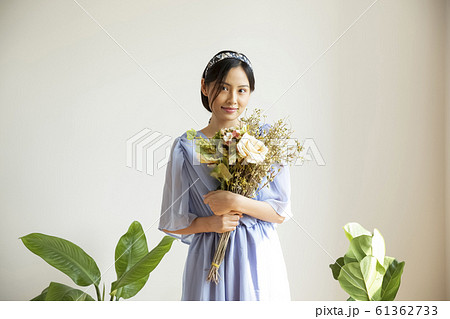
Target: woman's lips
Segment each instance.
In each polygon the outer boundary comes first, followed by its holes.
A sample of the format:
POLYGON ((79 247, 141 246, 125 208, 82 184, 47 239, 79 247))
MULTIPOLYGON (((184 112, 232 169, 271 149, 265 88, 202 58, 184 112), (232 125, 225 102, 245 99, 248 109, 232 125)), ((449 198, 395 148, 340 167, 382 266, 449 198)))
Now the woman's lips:
POLYGON ((237 111, 237 108, 230 108, 222 107, 222 110, 223 108, 226 112, 231 114, 237 111))

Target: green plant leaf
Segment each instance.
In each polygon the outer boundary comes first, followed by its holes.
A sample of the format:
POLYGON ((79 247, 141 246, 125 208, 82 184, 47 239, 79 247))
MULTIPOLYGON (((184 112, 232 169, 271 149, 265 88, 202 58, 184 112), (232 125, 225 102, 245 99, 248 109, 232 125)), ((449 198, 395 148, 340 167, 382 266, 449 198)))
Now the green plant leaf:
POLYGON ((191 130, 186 131, 187 135, 188 136, 186 136, 188 140, 190 140, 194 139, 197 133, 194 129, 189 129, 191 130))
POLYGON ((360 261, 360 266, 361 272, 363 276, 365 285, 369 300, 381 300, 381 292, 383 277, 385 273, 385 269, 378 261, 374 256, 366 256, 360 261))
POLYGON ((351 241, 353 239, 362 235, 366 235, 370 236, 372 235, 371 232, 362 227, 359 223, 351 222, 352 223, 347 223, 343 228, 345 232, 346 237, 351 241))
POLYGON ((401 277, 405 265, 404 261, 399 263, 395 258, 386 256, 384 264, 386 271, 382 284, 381 299, 383 301, 392 301, 394 300, 400 286, 401 281, 401 277))
POLYGON ((343 266, 338 278, 340 285, 353 299, 361 301, 380 300, 382 283, 384 272, 384 267, 380 264, 374 256, 365 256, 360 263, 354 262, 343 266))
POLYGON ((209 154, 201 152, 199 155, 199 162, 202 163, 212 164, 216 164, 220 163, 220 158, 218 158, 216 154, 209 154))
POLYGON ((221 163, 220 163, 211 171, 210 175, 215 178, 220 180, 229 181, 232 177, 232 176, 225 164, 221 163))
POLYGON ((205 140, 196 140, 195 143, 196 143, 195 148, 197 153, 212 155, 214 159, 216 157, 213 155, 218 155, 218 153, 219 153, 215 144, 211 144, 211 143, 205 140))
POLYGON ((372 237, 372 244, 371 242, 372 251, 371 255, 372 255, 377 258, 378 262, 381 264, 379 265, 384 265, 385 249, 385 243, 384 239, 379 231, 375 227, 374 232, 374 233, 372 237))
POLYGON ((344 226, 346 236, 350 242, 350 246, 343 258, 344 265, 339 272, 339 266, 338 261, 329 267, 332 269, 334 279, 338 274, 338 280, 341 286, 350 296, 348 300, 356 300, 393 301, 399 288, 405 262, 400 263, 392 257, 385 256, 385 242, 380 232, 375 227, 373 235, 367 230, 357 223, 349 223, 344 226))
POLYGON ((365 286, 364 278, 362 273, 358 262, 353 262, 348 264, 347 263, 343 266, 339 275, 338 280, 342 289, 348 293, 353 299, 361 301, 369 301, 369 299, 365 286))
POLYGON ((355 301, 355 298, 354 300, 351 296, 345 301, 355 301))
POLYGON ((344 261, 344 257, 339 257, 334 264, 330 264, 329 267, 331 268, 333 276, 334 279, 337 280, 341 270, 341 267, 343 267, 345 263, 344 261))
POLYGON ((118 280, 112 283, 111 287, 111 291, 110 295, 115 296, 118 289, 143 278, 153 271, 157 266, 160 262, 164 256, 170 249, 175 238, 171 236, 164 236, 160 243, 130 269, 123 274, 118 280))
POLYGON ((45 301, 95 301, 90 295, 85 293, 82 291, 65 285, 60 283, 55 282, 51 282, 48 288, 47 295, 46 293, 45 301))
POLYGON ((350 246, 349 251, 351 251, 355 257, 358 262, 362 262, 361 261, 365 256, 373 254, 372 253, 372 236, 364 235, 360 235, 350 241, 350 246))
POLYGON ((45 301, 45 299, 48 289, 48 287, 46 287, 41 293, 41 294, 37 296, 30 300, 31 301, 45 301))
MULTIPOLYGON (((115 250, 115 267, 117 276, 117 280, 148 253, 148 248, 145 234, 140 223, 135 220, 130 226, 127 232, 120 239, 115 250)), ((129 299, 137 294, 145 285, 150 275, 147 276, 118 289, 116 295, 117 298, 129 299)))
POLYGON ((377 258, 377 259, 382 267, 384 263, 385 245, 384 239, 376 228, 374 231, 374 235, 361 235, 351 240, 349 249, 346 254, 345 263, 353 262, 356 261, 360 262, 365 256, 371 255, 377 258))
POLYGON ((88 286, 92 284, 98 285, 101 278, 101 274, 94 260, 83 250, 78 246, 67 240, 61 238, 38 233, 33 233, 19 238, 29 250, 43 259, 49 264, 67 275, 79 286, 88 286))
POLYGON ((353 252, 350 248, 349 249, 345 255, 344 256, 344 264, 348 264, 354 262, 358 262, 358 261, 353 252))

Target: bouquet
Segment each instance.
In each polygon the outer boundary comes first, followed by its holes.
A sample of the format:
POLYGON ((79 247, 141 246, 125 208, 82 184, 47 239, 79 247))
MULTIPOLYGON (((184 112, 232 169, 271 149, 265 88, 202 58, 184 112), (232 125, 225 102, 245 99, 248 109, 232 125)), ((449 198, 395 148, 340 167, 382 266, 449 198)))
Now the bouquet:
MULTIPOLYGON (((216 190, 227 190, 251 198, 255 198, 259 191, 270 184, 281 169, 274 169, 274 164, 278 163, 284 165, 303 159, 300 154, 303 148, 299 142, 294 139, 294 145, 289 145, 293 131, 288 128, 284 120, 279 120, 272 125, 265 125, 261 120, 261 109, 256 109, 251 116, 241 119, 242 127, 233 127, 221 129, 210 139, 196 136, 196 130, 187 131, 187 139, 196 139, 195 149, 199 163, 205 163, 212 168, 210 175, 217 179, 221 183, 216 190), (266 177, 265 183, 260 187, 259 186, 266 177)), ((218 269, 224 257, 231 231, 222 233, 208 274, 207 281, 213 280, 218 284, 218 269)))

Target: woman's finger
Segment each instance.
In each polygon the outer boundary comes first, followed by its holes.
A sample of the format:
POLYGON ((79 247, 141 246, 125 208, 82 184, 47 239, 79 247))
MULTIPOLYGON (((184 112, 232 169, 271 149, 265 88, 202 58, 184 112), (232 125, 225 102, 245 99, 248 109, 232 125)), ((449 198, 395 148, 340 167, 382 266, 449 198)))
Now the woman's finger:
POLYGON ((229 212, 232 214, 239 215, 242 217, 243 215, 244 214, 238 211, 233 211, 235 210, 229 212))

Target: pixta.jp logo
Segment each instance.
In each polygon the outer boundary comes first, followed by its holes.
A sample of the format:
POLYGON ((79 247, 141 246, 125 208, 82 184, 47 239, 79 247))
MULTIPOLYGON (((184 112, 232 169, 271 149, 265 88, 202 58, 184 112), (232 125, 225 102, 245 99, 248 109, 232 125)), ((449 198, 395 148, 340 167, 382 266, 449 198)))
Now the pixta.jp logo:
MULTIPOLYGON (((143 171, 145 161, 146 173, 150 175, 154 175, 155 171, 160 169, 166 165, 170 160, 171 144, 172 137, 157 131, 152 132, 149 128, 145 128, 131 137, 127 139, 126 143, 127 153, 127 167, 134 167, 139 171, 143 171)), ((302 150, 298 159, 292 166, 302 166, 304 161, 315 161, 318 166, 324 166, 325 162, 315 142, 312 138, 306 138, 302 144, 302 150)), ((192 153, 192 161, 193 165, 201 165, 198 159, 198 155, 193 148, 192 153)), ((286 146, 287 149, 295 146, 295 142, 292 138, 286 146)), ((220 151, 218 150, 216 155, 220 156, 220 151)))
POLYGON ((172 137, 156 131, 152 132, 149 128, 145 128, 131 137, 126 141, 127 155, 127 167, 133 168, 135 162, 136 170, 143 171, 144 161, 146 162, 146 173, 150 175, 154 175, 155 169, 160 169, 166 165, 170 159, 171 143, 172 137))

